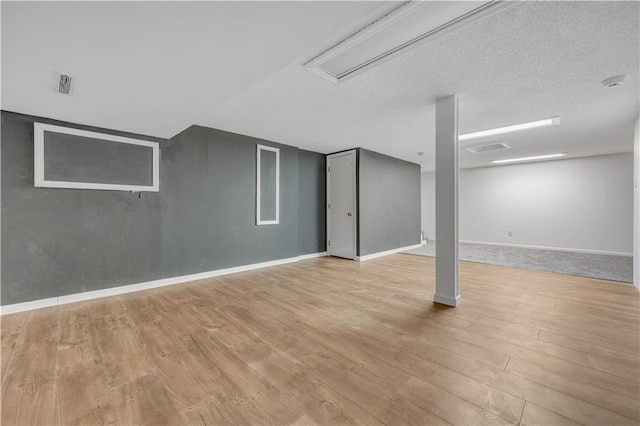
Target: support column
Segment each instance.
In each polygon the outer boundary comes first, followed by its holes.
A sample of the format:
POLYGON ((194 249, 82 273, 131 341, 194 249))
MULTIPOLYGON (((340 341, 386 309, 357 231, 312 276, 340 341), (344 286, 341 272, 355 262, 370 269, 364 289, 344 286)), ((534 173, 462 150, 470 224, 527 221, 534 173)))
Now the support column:
POLYGON ((634 132, 634 190, 633 239, 633 282, 636 288, 640 291, 640 115, 636 120, 634 132))
POLYGON ((455 307, 460 304, 458 268, 458 176, 459 172, 458 159, 458 101, 456 94, 436 100, 436 247, 436 292, 433 300, 438 303, 455 307))

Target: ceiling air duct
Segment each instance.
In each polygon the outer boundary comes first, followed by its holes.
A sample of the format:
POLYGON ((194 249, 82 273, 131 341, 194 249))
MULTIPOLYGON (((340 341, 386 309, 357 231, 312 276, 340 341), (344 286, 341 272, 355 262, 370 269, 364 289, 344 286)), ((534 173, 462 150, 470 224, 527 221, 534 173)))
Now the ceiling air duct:
POLYGON ((384 16, 345 39, 305 64, 308 69, 324 78, 337 82, 357 74, 408 49, 453 31, 489 15, 513 3, 513 1, 409 1, 394 9, 384 16))

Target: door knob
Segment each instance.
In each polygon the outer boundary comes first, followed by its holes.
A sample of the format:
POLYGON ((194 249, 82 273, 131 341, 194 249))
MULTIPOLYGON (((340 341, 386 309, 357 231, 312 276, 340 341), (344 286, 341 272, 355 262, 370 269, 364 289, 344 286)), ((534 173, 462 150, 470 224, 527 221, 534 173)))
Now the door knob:
POLYGON ((352 212, 348 212, 347 215, 348 217, 352 217, 352 212))

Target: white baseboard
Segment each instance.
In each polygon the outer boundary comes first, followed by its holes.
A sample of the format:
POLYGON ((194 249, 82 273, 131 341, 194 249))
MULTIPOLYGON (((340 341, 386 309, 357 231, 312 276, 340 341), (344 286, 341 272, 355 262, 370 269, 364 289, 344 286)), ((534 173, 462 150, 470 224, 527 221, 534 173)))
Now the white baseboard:
POLYGON ((533 249, 568 252, 587 253, 596 254, 613 255, 629 257, 633 257, 633 253, 621 252, 607 251, 584 249, 540 246, 504 243, 498 243, 477 241, 461 240, 460 239, 459 243, 495 246, 512 247, 518 248, 533 249))
POLYGON ((2 315, 20 312, 38 309, 50 307, 58 305, 58 297, 54 297, 52 298, 43 299, 32 301, 26 302, 3 306, 0 306, 0 315, 2 315))
POLYGON ((419 248, 423 245, 421 244, 413 245, 394 249, 362 256, 356 256, 355 260, 360 261, 365 261, 380 257, 389 255, 409 250, 419 248))
POLYGON ((268 267, 291 263, 312 258, 326 256, 326 252, 320 252, 295 257, 240 266, 169 278, 122 286, 61 296, 15 304, 0 306, 0 315, 4 315, 55 306, 134 292, 204 279, 225 275, 268 267))
POLYGON ((298 260, 305 260, 319 257, 323 257, 327 256, 327 252, 326 251, 324 252, 313 253, 309 254, 301 255, 298 256, 298 260))

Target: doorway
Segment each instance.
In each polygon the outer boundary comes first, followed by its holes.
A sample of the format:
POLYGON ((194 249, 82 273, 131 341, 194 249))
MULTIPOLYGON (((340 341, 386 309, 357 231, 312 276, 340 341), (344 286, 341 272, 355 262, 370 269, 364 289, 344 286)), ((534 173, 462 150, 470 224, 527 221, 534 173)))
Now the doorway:
POLYGON ((327 155, 327 249, 328 255, 351 259, 356 259, 356 216, 356 154, 354 150, 327 155))

